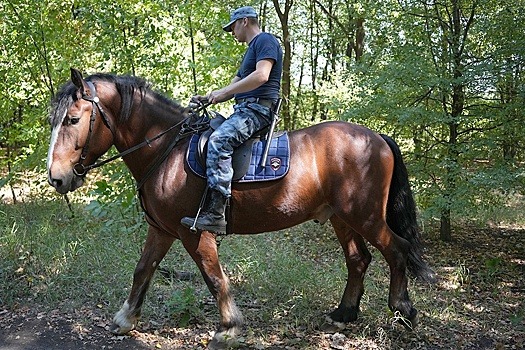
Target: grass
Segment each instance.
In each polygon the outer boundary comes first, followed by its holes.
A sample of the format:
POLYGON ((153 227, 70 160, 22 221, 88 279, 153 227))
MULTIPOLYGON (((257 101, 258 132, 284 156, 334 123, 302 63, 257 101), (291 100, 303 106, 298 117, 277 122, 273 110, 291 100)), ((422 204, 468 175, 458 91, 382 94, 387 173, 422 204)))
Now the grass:
POLYGON ((123 299, 122 289, 108 287, 113 286, 128 285, 130 280, 128 272, 139 258, 140 244, 143 238, 132 235, 127 237, 106 228, 104 220, 98 220, 83 212, 82 205, 75 205, 75 218, 64 204, 52 202, 31 202, 17 205, 0 205, 0 222, 2 229, 0 236, 0 253, 3 257, 0 267, 2 280, 9 282, 0 286, 2 304, 22 303, 27 299, 47 305, 54 304, 62 301, 66 298, 72 301, 71 307, 78 307, 88 297, 98 299, 102 302, 113 301, 116 297, 123 299))
MULTIPOLYGON (((74 218, 63 202, 44 201, 0 206, 0 254, 4 257, 0 263, 0 277, 6 282, 0 286, 1 303, 10 305, 34 302, 51 306, 67 301, 67 307, 77 308, 87 303, 107 305, 114 313, 120 306, 130 288, 133 270, 138 259, 146 232, 145 224, 128 223, 124 225, 113 218, 95 217, 84 210, 85 204, 74 204, 74 218)), ((344 260, 341 250, 329 226, 308 223, 300 227, 275 233, 252 236, 235 236, 223 238, 219 250, 222 263, 231 280, 238 304, 253 310, 256 323, 284 320, 312 329, 324 313, 336 306, 340 299, 346 276, 344 260)), ((195 304, 210 297, 196 267, 179 242, 175 242, 161 266, 171 270, 189 272, 197 277, 191 282, 167 281, 162 277, 157 275, 147 297, 143 316, 163 315, 178 298, 189 288, 200 297, 195 304)), ((186 308, 196 310, 192 306, 189 300, 186 308)))
MULTIPOLYGON (((490 334, 494 348, 512 341, 509 346, 519 346, 525 332, 522 300, 523 280, 523 241, 519 239, 520 231, 477 229, 455 232, 457 240, 450 244, 427 238, 429 258, 441 277, 439 283, 433 286, 410 283, 409 291, 414 304, 421 312, 421 327, 417 333, 402 331, 393 322, 396 318, 387 308, 389 273, 383 257, 372 247, 373 261, 366 275, 361 318, 340 335, 348 348, 474 348, 485 341, 483 334, 490 334)), ((59 309, 64 312, 86 308, 98 309, 109 320, 119 308, 129 292, 133 273, 146 233, 146 226, 138 215, 128 216, 118 212, 88 211, 85 203, 73 203, 74 218, 63 201, 42 200, 14 205, 0 204, 0 306, 14 308, 20 305, 37 305, 46 310, 59 309)), ((232 283, 233 292, 247 322, 245 344, 258 348, 275 344, 307 349, 334 347, 335 338, 316 331, 325 314, 337 306, 346 281, 346 270, 342 252, 329 225, 322 226, 309 222, 294 228, 274 233, 251 236, 228 236, 221 241, 219 251, 223 265, 232 283)), ((157 274, 147 295, 140 327, 170 329, 179 328, 213 330, 218 321, 217 309, 195 265, 180 243, 176 242, 160 266, 170 271, 183 272, 190 276, 188 280, 168 279, 157 274)), ((187 338, 187 348, 191 348, 200 335, 187 338)))
MULTIPOLYGON (((314 223, 301 227, 304 231, 315 232, 315 236, 309 237, 309 233, 302 234, 298 229, 253 236, 233 236, 224 238, 220 244, 219 252, 223 266, 231 281, 236 299, 248 319, 253 322, 277 322, 283 320, 311 328, 313 324, 312 317, 320 318, 320 314, 335 306, 339 300, 346 276, 343 255, 334 237, 320 246, 316 255, 303 249, 304 244, 311 245, 324 241, 322 235, 327 229, 317 227, 317 232, 308 229, 314 223), (339 264, 331 264, 335 254, 339 264), (299 242, 289 243, 295 240, 299 242)), ((200 275, 180 244, 176 242, 164 260, 162 266, 178 270, 189 271, 197 276, 193 286, 196 292, 205 299, 210 295, 201 280, 200 275)), ((157 286, 152 287, 159 293, 173 293, 173 288, 177 289, 176 283, 167 285, 157 276, 157 286)), ((210 312, 216 313, 214 304, 210 312)), ((156 305, 149 305, 153 310, 156 305)))

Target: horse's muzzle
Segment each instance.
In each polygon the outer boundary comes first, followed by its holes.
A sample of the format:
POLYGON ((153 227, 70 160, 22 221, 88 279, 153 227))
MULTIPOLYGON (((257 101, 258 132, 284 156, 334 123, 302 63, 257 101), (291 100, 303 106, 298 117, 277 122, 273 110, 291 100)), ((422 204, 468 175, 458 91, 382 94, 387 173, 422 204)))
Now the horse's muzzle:
POLYGON ((50 171, 48 175, 48 182, 58 193, 63 194, 74 191, 75 190, 83 185, 83 178, 74 174, 72 171, 69 175, 63 176, 53 176, 50 171))

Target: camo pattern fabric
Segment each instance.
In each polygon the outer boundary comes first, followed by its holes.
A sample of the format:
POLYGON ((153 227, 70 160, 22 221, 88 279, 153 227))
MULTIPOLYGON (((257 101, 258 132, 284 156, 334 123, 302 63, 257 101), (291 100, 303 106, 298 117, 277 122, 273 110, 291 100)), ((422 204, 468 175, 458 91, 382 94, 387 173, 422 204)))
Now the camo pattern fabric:
POLYGON ((210 188, 218 191, 226 197, 231 197, 231 184, 233 176, 232 159, 233 150, 247 140, 258 131, 270 125, 271 121, 271 109, 256 103, 244 102, 243 103, 234 105, 234 113, 221 124, 210 136, 208 146, 206 165, 206 172, 208 185, 210 188))

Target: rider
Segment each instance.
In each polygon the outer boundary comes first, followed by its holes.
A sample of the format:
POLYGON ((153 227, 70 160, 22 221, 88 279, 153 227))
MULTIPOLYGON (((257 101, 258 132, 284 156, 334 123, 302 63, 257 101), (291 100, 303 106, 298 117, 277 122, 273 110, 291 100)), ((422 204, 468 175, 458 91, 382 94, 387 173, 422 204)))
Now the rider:
POLYGON ((207 182, 209 190, 207 200, 201 213, 197 218, 185 217, 180 222, 187 227, 192 227, 194 222, 197 229, 220 233, 226 233, 225 205, 227 200, 231 195, 231 182, 233 177, 232 156, 234 149, 240 145, 258 131, 270 125, 272 116, 272 107, 279 98, 282 69, 282 49, 276 37, 260 29, 257 13, 253 7, 246 6, 236 9, 231 13, 230 22, 223 27, 223 31, 230 32, 240 42, 246 42, 248 46, 236 75, 228 86, 211 92, 204 96, 196 95, 191 99, 195 101, 208 101, 214 104, 235 98, 234 113, 215 130, 209 138, 206 164, 207 182))

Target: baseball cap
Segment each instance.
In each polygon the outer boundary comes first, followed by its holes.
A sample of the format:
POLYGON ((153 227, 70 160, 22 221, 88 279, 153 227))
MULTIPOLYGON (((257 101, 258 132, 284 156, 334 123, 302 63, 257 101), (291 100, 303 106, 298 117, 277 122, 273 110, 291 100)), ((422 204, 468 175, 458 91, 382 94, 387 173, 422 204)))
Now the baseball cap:
POLYGON ((230 16, 230 22, 227 24, 223 26, 223 30, 227 32, 231 32, 232 31, 231 26, 233 23, 239 19, 246 18, 256 18, 258 17, 257 13, 253 7, 249 6, 245 6, 237 9, 232 12, 230 16))

